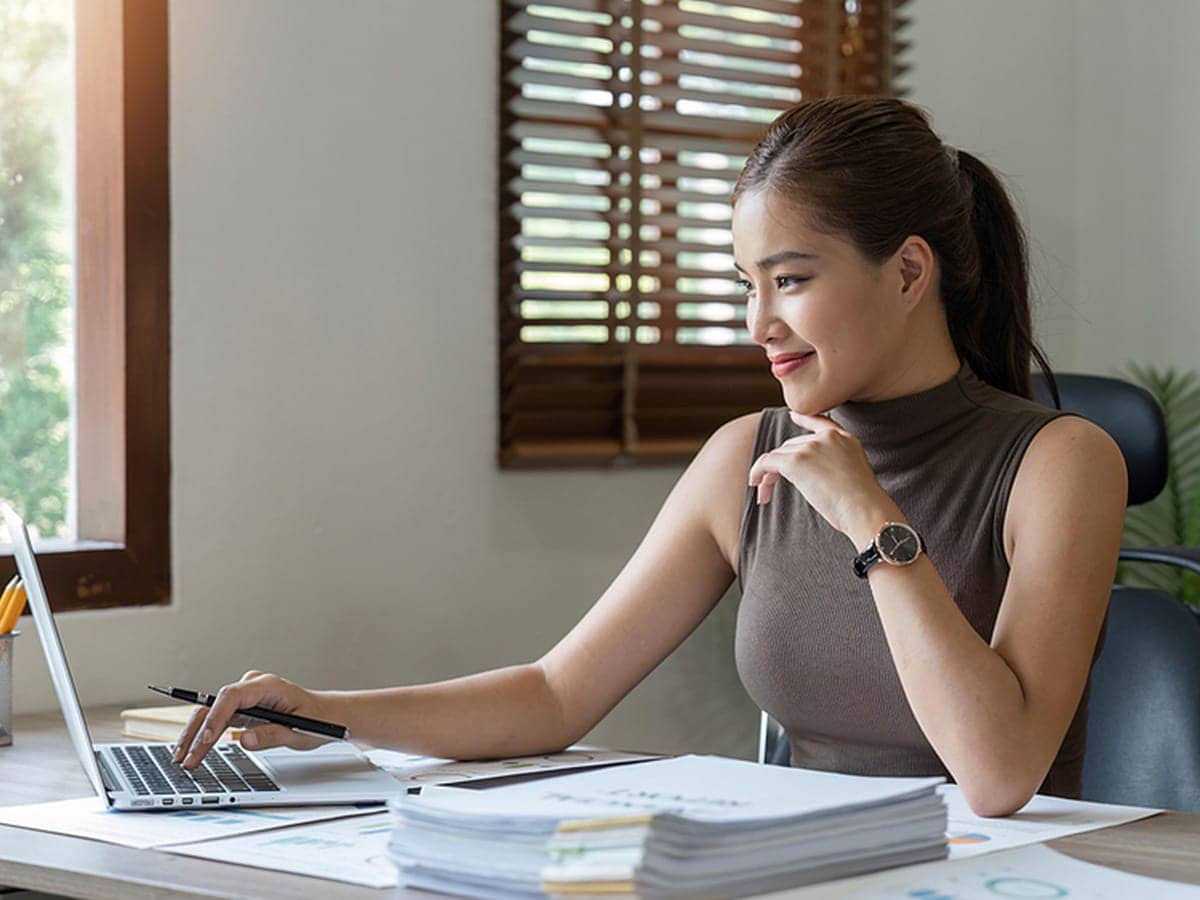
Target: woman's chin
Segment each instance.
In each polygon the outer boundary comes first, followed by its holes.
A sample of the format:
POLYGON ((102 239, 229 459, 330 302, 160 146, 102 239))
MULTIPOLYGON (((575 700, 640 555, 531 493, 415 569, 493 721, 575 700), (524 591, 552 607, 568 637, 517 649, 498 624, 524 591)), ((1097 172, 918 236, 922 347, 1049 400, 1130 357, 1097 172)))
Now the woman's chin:
POLYGON ((822 415, 829 407, 822 405, 820 399, 810 394, 795 395, 785 392, 784 397, 785 404, 790 411, 804 415, 822 415))

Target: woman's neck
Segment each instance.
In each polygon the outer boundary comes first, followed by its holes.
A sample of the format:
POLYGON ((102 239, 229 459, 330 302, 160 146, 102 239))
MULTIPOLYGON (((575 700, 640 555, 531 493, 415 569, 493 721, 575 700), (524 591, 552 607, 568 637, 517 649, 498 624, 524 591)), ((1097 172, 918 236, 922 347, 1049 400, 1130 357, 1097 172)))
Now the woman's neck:
POLYGON ((949 381, 955 377, 962 365, 962 360, 952 347, 938 350, 934 355, 910 355, 906 361, 897 365, 883 368, 877 388, 850 398, 849 402, 860 403, 881 402, 923 392, 949 381))

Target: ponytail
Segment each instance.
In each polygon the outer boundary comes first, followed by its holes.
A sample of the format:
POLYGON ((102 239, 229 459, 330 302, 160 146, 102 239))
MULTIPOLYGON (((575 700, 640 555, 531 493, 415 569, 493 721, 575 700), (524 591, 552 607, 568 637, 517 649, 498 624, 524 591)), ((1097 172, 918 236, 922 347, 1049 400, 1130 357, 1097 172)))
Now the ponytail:
POLYGON ((1061 408, 1057 387, 1050 365, 1032 336, 1029 290, 1027 239, 1007 192, 993 170, 968 151, 954 150, 977 249, 978 262, 974 290, 943 297, 951 336, 957 351, 983 380, 1002 390, 1030 399, 1033 395, 1030 369, 1031 355, 1045 374, 1056 407, 1061 408))

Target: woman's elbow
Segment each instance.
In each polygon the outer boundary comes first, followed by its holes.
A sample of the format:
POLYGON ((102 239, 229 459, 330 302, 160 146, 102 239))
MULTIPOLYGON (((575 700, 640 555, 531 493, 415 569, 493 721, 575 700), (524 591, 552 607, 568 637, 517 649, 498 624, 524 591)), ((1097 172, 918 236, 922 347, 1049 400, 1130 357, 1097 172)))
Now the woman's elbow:
POLYGON ((1020 811, 1032 798, 1037 790, 1020 786, 1020 782, 1012 781, 1000 781, 988 785, 967 783, 960 783, 959 787, 968 806, 975 815, 987 818, 1005 817, 1020 811))

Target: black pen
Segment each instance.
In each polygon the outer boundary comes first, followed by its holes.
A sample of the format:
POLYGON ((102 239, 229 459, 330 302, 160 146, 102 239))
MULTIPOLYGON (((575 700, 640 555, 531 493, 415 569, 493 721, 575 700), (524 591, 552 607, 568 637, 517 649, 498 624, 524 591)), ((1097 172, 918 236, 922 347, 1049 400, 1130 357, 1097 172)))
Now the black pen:
MULTIPOLYGON (((320 737, 344 740, 349 740, 349 731, 347 727, 302 716, 294 715, 259 706, 236 710, 238 713, 285 726, 295 731, 320 737)), ((216 695, 172 687, 165 688, 149 685, 149 689, 181 701, 211 707, 216 699, 216 695)))

